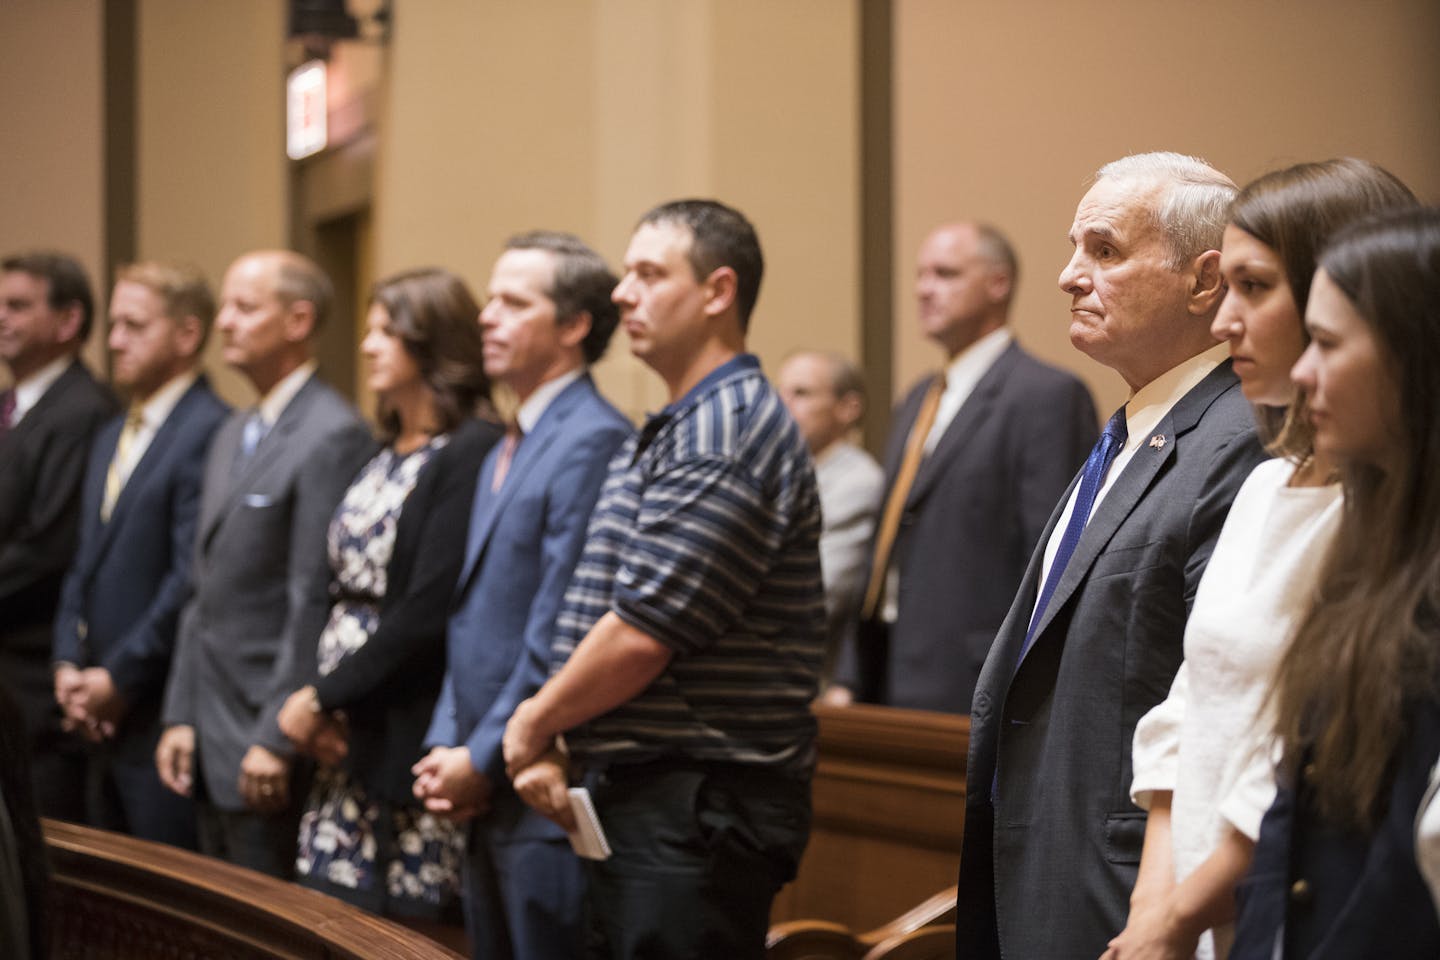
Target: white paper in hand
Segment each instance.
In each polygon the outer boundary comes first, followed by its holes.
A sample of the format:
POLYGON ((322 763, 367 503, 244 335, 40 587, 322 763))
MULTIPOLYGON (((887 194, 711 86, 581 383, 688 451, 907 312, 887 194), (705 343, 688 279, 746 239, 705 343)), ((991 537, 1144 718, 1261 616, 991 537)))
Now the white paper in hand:
POLYGON ((568 834, 571 845, 577 855, 582 858, 594 860, 605 860, 611 856, 611 850, 600 823, 588 790, 582 787, 568 789, 569 804, 577 827, 568 834))

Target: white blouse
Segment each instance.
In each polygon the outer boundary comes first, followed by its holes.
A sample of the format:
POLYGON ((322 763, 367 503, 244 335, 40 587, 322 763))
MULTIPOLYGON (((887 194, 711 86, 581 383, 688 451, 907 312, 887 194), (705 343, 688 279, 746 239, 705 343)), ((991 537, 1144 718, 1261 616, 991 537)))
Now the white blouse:
MULTIPOLYGON (((1199 586, 1183 639, 1185 657, 1167 698, 1140 720, 1134 736, 1132 799, 1147 810, 1152 791, 1173 791, 1171 814, 1173 858, 1177 883, 1185 878, 1216 850, 1227 824, 1253 840, 1258 836, 1260 821, 1275 797, 1275 747, 1270 713, 1260 716, 1273 671, 1298 619, 1310 603, 1320 567, 1341 518, 1342 500, 1339 484, 1316 487, 1287 487, 1295 465, 1277 458, 1258 465, 1236 496, 1199 586)), ((1195 956, 1205 959, 1227 957, 1234 934, 1228 925, 1205 933, 1195 956)))

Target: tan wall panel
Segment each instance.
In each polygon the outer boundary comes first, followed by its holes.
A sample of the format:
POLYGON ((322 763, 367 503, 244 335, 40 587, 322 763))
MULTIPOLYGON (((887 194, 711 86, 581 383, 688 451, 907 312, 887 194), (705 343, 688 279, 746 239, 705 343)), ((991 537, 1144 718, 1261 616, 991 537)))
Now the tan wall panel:
MULTIPOLYGON (((376 241, 379 274, 432 261, 455 268, 481 292, 505 236, 539 226, 573 230, 618 266, 635 219, 653 203, 682 195, 717 196, 741 207, 755 221, 771 261, 753 345, 772 370, 785 350, 811 343, 854 351, 859 336, 853 277, 857 239, 855 27, 854 7, 820 0, 780 5, 753 0, 675 4, 658 0, 534 3, 397 2, 377 190, 376 241)), ((612 399, 634 418, 665 401, 658 379, 631 358, 620 333, 596 374, 612 399)))
POLYGON ((1076 352, 1067 344, 1068 300, 1054 281, 1070 253, 1065 236, 1077 202, 1098 165, 1132 151, 1171 149, 1203 155, 1242 184, 1270 168, 1348 153, 1386 165, 1429 200, 1440 198, 1440 131, 1433 94, 1440 89, 1440 7, 1431 0, 1402 0, 1360 8, 1340 0, 1287 0, 1273 3, 1221 0, 1203 7, 1140 0, 1118 0, 1105 6, 1038 0, 1009 4, 956 3, 951 0, 905 0, 896 4, 896 277, 894 344, 897 393, 938 360, 938 351, 916 335, 911 283, 916 249, 931 225, 951 217, 992 219, 1016 241, 1023 270, 1015 323, 1021 339, 1042 356, 1077 371, 1092 385, 1103 414, 1122 402, 1126 393, 1119 378, 1076 352))
MULTIPOLYGON (((6 142, 0 153, 0 255, 43 248, 70 253, 83 264, 96 288, 97 313, 104 310, 103 269, 105 261, 104 208, 102 5, 96 0, 8 0, 0 4, 0 38, 4 39, 4 55, 0 57, 0 127, 6 142)), ((103 370, 104 325, 97 320, 85 357, 95 371, 103 370)), ((0 368, 0 380, 8 384, 8 372, 0 368)))
MULTIPOLYGON (((243 3, 196 3, 191 0, 140 0, 138 7, 137 251, 140 258, 187 259, 203 269, 217 291, 225 268, 240 252, 287 244, 287 181, 284 136, 284 51, 285 3, 281 0, 249 0, 243 3)), ((225 398, 235 404, 249 403, 254 395, 246 381, 219 361, 218 338, 211 338, 206 363, 225 398)))

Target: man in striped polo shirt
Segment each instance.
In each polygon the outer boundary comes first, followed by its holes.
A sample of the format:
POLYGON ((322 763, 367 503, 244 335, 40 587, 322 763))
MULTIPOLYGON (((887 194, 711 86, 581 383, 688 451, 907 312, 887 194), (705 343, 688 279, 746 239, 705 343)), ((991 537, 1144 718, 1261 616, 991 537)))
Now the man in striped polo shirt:
POLYGON ((808 835, 815 727, 810 711, 822 655, 824 610, 818 551, 820 508, 812 467, 799 432, 753 356, 745 353, 745 335, 764 267, 755 231, 740 213, 711 200, 665 203, 641 218, 625 257, 625 274, 614 294, 633 353, 663 377, 671 402, 619 449, 591 520, 585 549, 557 620, 553 676, 515 711, 505 734, 504 759, 521 797, 545 814, 567 822, 564 763, 554 748, 560 734, 592 798, 614 854, 606 861, 588 861, 588 950, 592 957, 681 956, 762 957, 771 901, 794 872, 808 835))

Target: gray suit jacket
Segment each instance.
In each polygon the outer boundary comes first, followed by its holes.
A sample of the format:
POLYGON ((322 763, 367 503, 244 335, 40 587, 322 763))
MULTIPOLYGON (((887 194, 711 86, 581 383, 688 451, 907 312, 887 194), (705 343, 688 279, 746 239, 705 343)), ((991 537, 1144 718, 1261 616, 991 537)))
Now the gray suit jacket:
MULTIPOLYGON (((1075 376, 1039 362, 1013 342, 984 374, 919 469, 905 503, 893 550, 900 573, 897 621, 888 627, 878 622, 861 625, 859 665, 839 668, 857 681, 865 698, 896 706, 954 713, 968 713, 978 674, 1057 497, 1082 465, 1098 433, 1098 419, 1088 391, 1075 376)), ((886 449, 886 498, 900 468, 907 438, 929 384, 928 378, 915 387, 896 411, 886 449)))
POLYGON ((316 643, 330 608, 326 534, 333 510, 374 443, 348 402, 313 376, 290 402, 246 462, 237 463, 247 411, 238 411, 221 427, 210 450, 205 469, 194 562, 193 595, 182 616, 177 654, 168 680, 163 718, 166 725, 189 724, 196 728, 199 772, 207 800, 224 810, 244 809, 237 785, 239 763, 250 746, 257 743, 287 757, 293 750, 274 722, 283 699, 313 674, 316 643))
POLYGON ((1044 547, 1069 495, 1057 505, 979 678, 973 705, 957 924, 960 955, 998 958, 1000 943, 1008 959, 1098 958, 1125 924, 1143 841, 1146 815, 1129 801, 1133 731, 1138 719, 1165 696, 1183 656, 1183 629, 1199 581, 1234 495, 1264 453, 1255 436, 1253 416, 1227 361, 1179 400, 1139 450, 1095 510, 1046 610, 1031 649, 1016 665, 1036 598, 1044 547))

